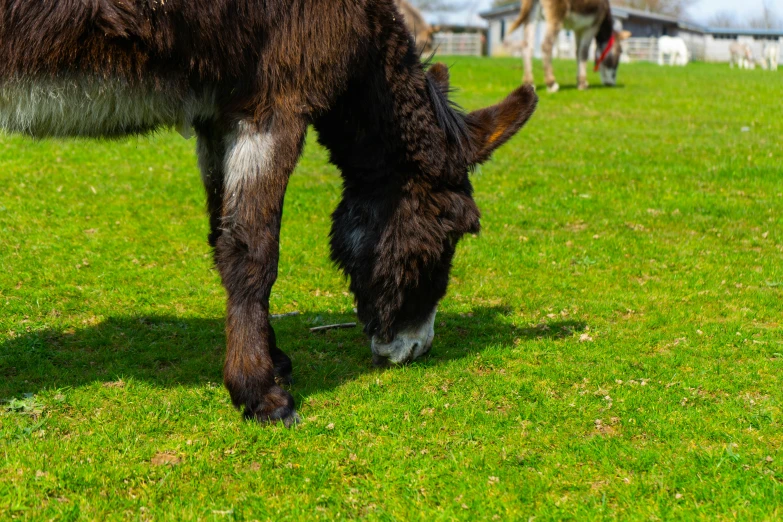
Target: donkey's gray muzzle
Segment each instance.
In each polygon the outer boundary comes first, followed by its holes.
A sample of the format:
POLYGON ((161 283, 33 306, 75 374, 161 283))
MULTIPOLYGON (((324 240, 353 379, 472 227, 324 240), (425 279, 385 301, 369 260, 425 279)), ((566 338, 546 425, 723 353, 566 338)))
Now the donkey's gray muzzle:
POLYGON ((410 362, 428 353, 431 347, 434 336, 434 325, 437 308, 419 325, 401 330, 390 343, 380 343, 374 336, 371 345, 374 363, 381 366, 387 363, 396 364, 402 364, 410 362))

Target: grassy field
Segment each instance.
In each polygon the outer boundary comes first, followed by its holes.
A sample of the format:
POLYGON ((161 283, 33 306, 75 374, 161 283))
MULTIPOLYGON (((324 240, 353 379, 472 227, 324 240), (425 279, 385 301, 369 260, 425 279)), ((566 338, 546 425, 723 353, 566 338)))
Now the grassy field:
MULTIPOLYGON (((460 243, 449 293, 440 307, 433 350, 426 359, 404 368, 374 370, 368 343, 360 329, 312 335, 307 327, 354 319, 346 282, 328 261, 329 214, 339 199, 340 179, 312 134, 287 196, 279 282, 273 291, 273 313, 300 311, 300 316, 276 320, 279 344, 294 359, 294 395, 304 422, 293 430, 242 422, 221 384, 225 298, 206 243, 207 228, 193 142, 169 133, 117 143, 42 141, 0 136, 0 399, 0 514, 0 519, 115 520, 375 519, 404 520, 781 519, 783 506, 783 117, 780 74, 696 64, 680 70, 640 64, 621 67, 619 88, 542 94, 539 110, 527 128, 474 176, 477 200, 483 212, 483 233, 460 243)), ((518 60, 449 59, 459 102, 471 109, 499 101, 522 77, 518 60)), ((574 62, 557 63, 561 84, 574 84, 574 62)))

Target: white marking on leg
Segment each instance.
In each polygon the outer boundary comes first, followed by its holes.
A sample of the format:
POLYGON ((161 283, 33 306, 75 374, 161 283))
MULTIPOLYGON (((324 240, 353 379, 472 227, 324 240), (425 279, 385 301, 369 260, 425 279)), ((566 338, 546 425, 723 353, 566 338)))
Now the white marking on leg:
POLYGON ((419 325, 410 327, 400 331, 390 343, 380 343, 374 337, 372 340, 372 351, 375 356, 387 358, 390 363, 399 364, 414 360, 428 352, 431 347, 434 337, 434 325, 437 312, 436 307, 427 318, 419 325))
POLYGON ((599 22, 596 18, 595 14, 586 15, 577 13, 573 11, 570 11, 563 22, 564 28, 577 32, 581 32, 595 27, 599 22))
POLYGON ((577 83, 578 89, 582 90, 587 88, 587 62, 579 59, 578 68, 578 76, 577 83))
POLYGON ((242 121, 238 124, 236 133, 232 134, 228 139, 225 163, 225 185, 227 194, 232 195, 250 181, 254 181, 271 171, 273 167, 274 149, 275 142, 272 133, 267 131, 260 131, 257 125, 251 122, 242 121))

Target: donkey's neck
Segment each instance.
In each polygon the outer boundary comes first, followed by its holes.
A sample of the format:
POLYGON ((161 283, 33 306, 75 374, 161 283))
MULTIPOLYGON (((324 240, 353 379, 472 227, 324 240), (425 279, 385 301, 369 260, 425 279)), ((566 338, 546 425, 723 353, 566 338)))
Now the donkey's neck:
POLYGON ((596 41, 599 46, 605 45, 611 38, 613 34, 614 30, 614 21, 611 12, 608 12, 599 27, 598 33, 596 35, 596 41))
POLYGON ((429 94, 426 76, 413 42, 399 21, 391 25, 381 43, 361 60, 362 65, 349 81, 346 89, 336 100, 332 107, 315 122, 320 142, 330 150, 332 162, 340 168, 347 182, 358 181, 386 184, 402 182, 405 176, 433 176, 442 171, 445 162, 444 133, 438 125, 429 94))

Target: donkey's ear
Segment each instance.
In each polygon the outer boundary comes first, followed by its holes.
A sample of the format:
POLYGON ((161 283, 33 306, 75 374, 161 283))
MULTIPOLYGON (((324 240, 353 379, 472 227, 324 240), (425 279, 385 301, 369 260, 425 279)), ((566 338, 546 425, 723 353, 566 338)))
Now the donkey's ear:
POLYGON ((538 98, 532 86, 524 86, 519 88, 510 95, 500 104, 470 113, 466 119, 471 143, 472 155, 469 163, 475 165, 487 161, 495 150, 505 143, 519 131, 533 114, 537 104, 538 98))
POLYGON ((439 62, 432 65, 427 72, 427 76, 439 89, 443 94, 448 94, 450 86, 450 76, 448 68, 445 64, 439 62))

